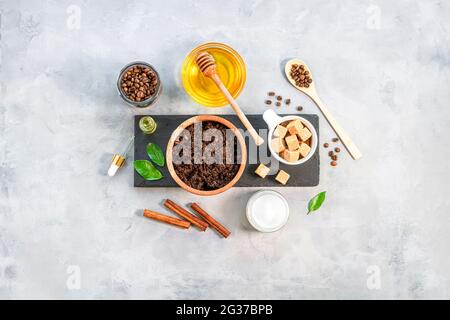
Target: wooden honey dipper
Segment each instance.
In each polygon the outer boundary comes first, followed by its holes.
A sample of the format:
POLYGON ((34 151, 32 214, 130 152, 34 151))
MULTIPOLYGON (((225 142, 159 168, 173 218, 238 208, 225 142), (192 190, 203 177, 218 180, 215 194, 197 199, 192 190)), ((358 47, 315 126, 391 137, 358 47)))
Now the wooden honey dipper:
POLYGON ((217 73, 215 60, 212 55, 205 51, 203 51, 198 54, 196 58, 196 62, 201 72, 207 77, 213 80, 228 101, 239 118, 249 132, 256 144, 258 146, 264 143, 264 139, 258 134, 249 121, 246 116, 242 111, 239 106, 223 83, 217 73))

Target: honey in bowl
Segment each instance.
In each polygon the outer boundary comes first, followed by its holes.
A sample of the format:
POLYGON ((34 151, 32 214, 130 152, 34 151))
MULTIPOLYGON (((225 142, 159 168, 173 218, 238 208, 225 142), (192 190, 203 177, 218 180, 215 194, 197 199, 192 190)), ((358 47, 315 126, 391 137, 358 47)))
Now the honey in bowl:
POLYGON ((202 51, 206 51, 214 57, 216 64, 216 69, 222 81, 232 96, 236 99, 244 87, 246 79, 246 70, 244 62, 237 52, 227 45, 219 43, 206 43, 196 48, 190 52, 183 63, 182 70, 182 79, 183 85, 186 91, 196 102, 209 107, 219 107, 228 104, 228 102, 216 85, 212 80, 204 76, 199 69, 195 61, 196 56, 202 51))

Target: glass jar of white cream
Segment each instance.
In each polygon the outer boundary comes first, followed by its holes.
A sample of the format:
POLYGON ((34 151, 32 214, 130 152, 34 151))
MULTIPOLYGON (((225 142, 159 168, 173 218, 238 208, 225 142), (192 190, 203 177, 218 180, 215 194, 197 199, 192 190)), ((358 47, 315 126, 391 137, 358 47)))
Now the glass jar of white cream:
POLYGON ((289 207, 287 201, 280 193, 270 190, 261 190, 251 196, 247 204, 246 213, 249 222, 256 230, 263 232, 273 232, 278 230, 286 224, 289 216, 289 207))

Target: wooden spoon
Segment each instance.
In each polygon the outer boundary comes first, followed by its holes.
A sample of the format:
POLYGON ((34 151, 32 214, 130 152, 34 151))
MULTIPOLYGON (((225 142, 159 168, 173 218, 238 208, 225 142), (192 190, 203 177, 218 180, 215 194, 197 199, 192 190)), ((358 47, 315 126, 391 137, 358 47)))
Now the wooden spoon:
POLYGON ((342 142, 345 147, 354 160, 358 160, 362 155, 360 151, 331 114, 320 99, 316 91, 315 86, 315 81, 308 66, 304 62, 299 59, 292 59, 286 63, 285 68, 285 72, 286 76, 289 81, 295 88, 309 96, 313 100, 328 122, 342 142), (309 84, 309 88, 297 86, 295 81, 290 74, 291 68, 293 64, 302 65, 308 71, 310 76, 313 80, 313 82, 309 84))
POLYGON ((198 54, 196 58, 196 62, 199 67, 200 71, 207 77, 211 78, 215 83, 228 101, 241 121, 249 132, 256 144, 258 146, 264 143, 264 139, 260 137, 238 105, 221 80, 216 70, 216 64, 214 59, 212 55, 205 51, 203 51, 198 54))

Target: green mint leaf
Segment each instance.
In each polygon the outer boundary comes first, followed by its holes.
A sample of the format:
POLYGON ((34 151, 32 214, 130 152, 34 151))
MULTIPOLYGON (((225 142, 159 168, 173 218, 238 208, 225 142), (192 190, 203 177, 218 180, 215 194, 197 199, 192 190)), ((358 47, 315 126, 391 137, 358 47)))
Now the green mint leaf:
POLYGON ((326 193, 326 191, 322 191, 324 192, 321 192, 315 196, 309 201, 308 208, 308 214, 319 209, 323 203, 325 199, 326 193))
POLYGON ((161 148, 156 144, 150 142, 147 146, 146 150, 148 155, 153 162, 162 167, 164 166, 165 160, 163 152, 161 148))
POLYGON ((134 163, 134 167, 135 169, 144 179, 149 180, 159 180, 163 178, 162 174, 150 161, 146 160, 135 160, 134 163))

